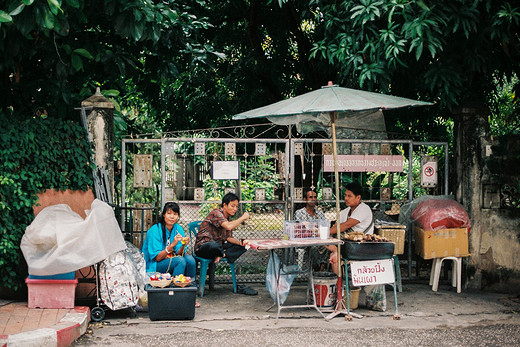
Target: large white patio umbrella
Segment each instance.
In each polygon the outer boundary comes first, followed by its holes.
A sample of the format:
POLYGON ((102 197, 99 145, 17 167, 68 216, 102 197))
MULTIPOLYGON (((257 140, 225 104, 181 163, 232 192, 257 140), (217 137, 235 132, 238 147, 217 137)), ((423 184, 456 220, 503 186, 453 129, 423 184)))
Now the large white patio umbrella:
MULTIPOLYGON (((332 139, 335 181, 336 205, 336 221, 340 220, 339 178, 337 161, 336 126, 352 127, 351 123, 355 123, 367 130, 373 130, 382 119, 382 111, 392 109, 414 106, 422 106, 433 105, 431 103, 377 93, 340 87, 329 81, 328 85, 307 93, 235 115, 233 120, 242 120, 260 118, 266 118, 273 123, 280 125, 293 125, 302 126, 307 125, 316 130, 330 127, 332 139)), ((336 308, 331 317, 343 312, 342 295, 342 284, 341 263, 339 259, 342 247, 338 244, 338 298, 336 308)), ((337 229, 337 238, 341 239, 339 223, 336 223, 337 229)), ((309 129, 303 128, 306 133, 309 129)))

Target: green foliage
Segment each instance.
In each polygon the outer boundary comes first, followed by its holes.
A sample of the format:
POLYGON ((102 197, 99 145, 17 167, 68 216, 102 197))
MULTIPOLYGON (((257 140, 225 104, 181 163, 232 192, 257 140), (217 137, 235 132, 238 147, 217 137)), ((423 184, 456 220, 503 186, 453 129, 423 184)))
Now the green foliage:
POLYGON ((518 45, 518 32, 520 24, 520 8, 517 3, 480 0, 468 2, 460 1, 437 1, 433 2, 409 1, 344 0, 337 3, 322 1, 312 1, 319 9, 319 17, 325 19, 317 28, 316 40, 313 44, 311 57, 322 57, 338 67, 341 84, 357 84, 361 87, 412 96, 421 95, 437 101, 441 106, 450 108, 468 99, 482 97, 484 91, 493 89, 491 83, 494 72, 510 74, 518 68, 519 51, 511 47, 518 45))
MULTIPOLYGON (((377 172, 371 172, 367 173, 366 185, 370 187, 390 187, 392 192, 392 199, 404 201, 408 200, 409 194, 408 182, 409 162, 404 146, 400 145, 394 149, 394 154, 403 155, 403 171, 399 173, 377 172), (392 181, 389 180, 392 175, 392 181)), ((444 180, 443 174, 445 165, 444 159, 444 150, 443 146, 438 146, 432 145, 430 146, 424 146, 414 147, 414 153, 412 165, 412 185, 413 189, 412 196, 415 198, 431 193, 428 189, 421 187, 421 156, 433 156, 437 157, 438 173, 438 185, 442 187, 444 180)))
POLYGON ((158 119, 165 129, 201 128, 229 124, 230 115, 261 106, 323 86, 330 80, 342 86, 364 89, 435 102, 436 106, 420 109, 385 112, 388 130, 431 140, 450 140, 449 129, 438 120, 448 121, 454 107, 467 101, 480 100, 494 88, 493 78, 496 74, 511 77, 514 72, 520 70, 519 36, 519 19, 520 7, 513 1, 495 2, 489 0, 465 1, 442 0, 433 2, 413 1, 344 0, 335 2, 315 0, 303 1, 272 0, 265 2, 229 1, 211 2, 199 13, 211 22, 220 24, 201 33, 212 44, 214 49, 225 54, 214 62, 214 70, 199 65, 184 73, 164 91, 161 101, 165 106, 158 119))
POLYGON ((10 110, 10 117, 25 119, 43 110, 62 118, 68 118, 81 101, 92 94, 96 86, 121 91, 120 101, 124 107, 131 106, 137 94, 142 104, 159 105, 163 86, 167 86, 183 71, 190 69, 193 64, 206 64, 215 53, 207 42, 201 42, 199 32, 211 27, 206 18, 195 15, 194 11, 204 6, 204 1, 196 0, 180 1, 122 0, 69 0, 27 1, 13 0, 0 4, 0 74, 5 77, 0 83, 0 112, 10 110))
POLYGON ((491 134, 497 136, 505 136, 520 133, 520 108, 518 100, 515 96, 515 87, 520 85, 518 77, 515 75, 509 79, 505 77, 501 78, 495 78, 496 89, 491 92, 488 98, 491 112, 489 117, 490 131, 491 134))
MULTIPOLYGON (((241 162, 241 170, 245 171, 245 179, 241 181, 241 191, 242 199, 247 200, 255 200, 255 188, 261 188, 265 189, 265 200, 274 200, 274 190, 279 179, 279 175, 276 172, 275 164, 272 157, 267 152, 267 156, 260 156, 256 157, 256 160, 252 160, 245 162, 241 162)), ((251 204, 246 204, 245 207, 246 211, 251 211, 251 204)))
POLYGON ((69 121, 62 121, 50 117, 45 119, 41 118, 33 118, 20 123, 0 122, 0 157, 3 159, 0 164, 0 276, 3 280, 3 287, 19 289, 27 269, 22 269, 24 263, 19 247, 21 239, 26 228, 32 221, 34 217, 32 207, 37 201, 37 193, 47 189, 59 189, 86 190, 92 185, 91 156, 91 151, 84 128, 77 124, 69 121))
MULTIPOLYGON (((402 175, 394 175, 394 185, 392 188, 392 195, 396 200, 400 200, 404 201, 408 200, 409 189, 408 188, 408 180, 409 164, 407 158, 404 158, 404 166, 402 175)), ((421 166, 421 160, 420 156, 414 156, 412 164, 412 177, 413 197, 415 198, 427 194, 427 190, 420 186, 421 166)))

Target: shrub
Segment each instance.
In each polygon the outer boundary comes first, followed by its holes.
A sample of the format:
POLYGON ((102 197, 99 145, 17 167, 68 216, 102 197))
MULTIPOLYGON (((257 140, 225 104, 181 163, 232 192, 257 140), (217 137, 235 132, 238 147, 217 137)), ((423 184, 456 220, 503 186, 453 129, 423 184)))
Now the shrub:
POLYGON ((3 281, 2 285, 15 291, 21 288, 28 271, 19 265, 24 263, 20 248, 20 242, 26 228, 34 218, 32 207, 37 203, 37 193, 47 189, 55 189, 62 190, 69 189, 86 191, 92 184, 92 169, 91 156, 92 152, 85 129, 77 123, 50 118, 35 118, 18 123, 6 122, 0 122, 0 191, 0 277, 3 281))

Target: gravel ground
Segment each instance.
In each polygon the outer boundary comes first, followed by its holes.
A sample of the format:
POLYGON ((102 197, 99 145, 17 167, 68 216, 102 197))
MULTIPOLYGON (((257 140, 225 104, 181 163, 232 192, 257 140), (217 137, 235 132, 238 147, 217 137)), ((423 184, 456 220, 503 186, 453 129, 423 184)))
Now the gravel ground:
POLYGON ((164 335, 114 335, 102 337, 94 337, 86 335, 74 343, 73 346, 107 345, 142 346, 163 346, 167 345, 184 346, 207 346, 211 345, 242 346, 373 346, 447 346, 451 347, 464 346, 520 346, 520 328, 515 325, 488 325, 453 329, 405 329, 381 329, 377 328, 351 329, 343 331, 307 328, 296 328, 273 330, 237 331, 216 331, 178 332, 172 331, 172 334, 164 335))

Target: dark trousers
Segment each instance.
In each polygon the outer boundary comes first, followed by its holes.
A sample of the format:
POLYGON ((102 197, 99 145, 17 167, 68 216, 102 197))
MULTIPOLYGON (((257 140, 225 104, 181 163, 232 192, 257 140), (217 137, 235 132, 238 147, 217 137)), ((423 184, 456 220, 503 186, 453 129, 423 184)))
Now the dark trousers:
POLYGON ((232 244, 225 242, 221 248, 219 243, 215 241, 211 241, 200 246, 199 250, 195 252, 196 255, 203 258, 213 259, 217 257, 224 257, 224 254, 229 263, 234 263, 242 254, 246 252, 245 247, 238 245, 232 244))

